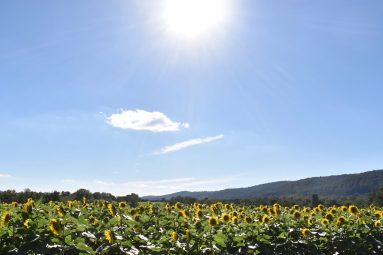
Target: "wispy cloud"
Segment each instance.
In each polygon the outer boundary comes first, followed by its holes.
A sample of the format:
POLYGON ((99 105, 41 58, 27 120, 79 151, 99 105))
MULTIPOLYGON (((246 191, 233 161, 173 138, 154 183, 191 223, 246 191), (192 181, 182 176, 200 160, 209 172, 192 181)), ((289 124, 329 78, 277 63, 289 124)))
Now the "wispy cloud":
POLYGON ((166 146, 159 151, 154 153, 155 154, 165 154, 177 151, 193 146, 201 144, 209 143, 214 141, 219 140, 224 138, 224 135, 220 134, 220 135, 210 137, 202 138, 197 138, 188 140, 178 143, 172 145, 166 146))
POLYGON ((115 127, 125 129, 139 130, 143 131, 160 132, 178 131, 181 127, 188 128, 190 124, 184 123, 176 122, 172 120, 163 113, 155 111, 154 112, 150 112, 143 110, 138 109, 134 110, 123 110, 119 113, 112 114, 111 116, 107 117, 107 123, 115 127))
POLYGON ((9 174, 4 173, 0 173, 0 178, 10 178, 13 177, 9 174))

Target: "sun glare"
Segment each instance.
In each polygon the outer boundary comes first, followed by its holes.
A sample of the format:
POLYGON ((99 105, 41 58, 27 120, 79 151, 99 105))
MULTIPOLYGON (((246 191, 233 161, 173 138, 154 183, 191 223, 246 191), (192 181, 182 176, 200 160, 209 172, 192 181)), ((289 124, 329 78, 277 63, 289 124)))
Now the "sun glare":
POLYGON ((229 7, 226 0, 165 0, 164 18, 166 29, 170 33, 183 39, 191 39, 193 40, 207 35, 222 27, 226 21, 227 23, 229 7))

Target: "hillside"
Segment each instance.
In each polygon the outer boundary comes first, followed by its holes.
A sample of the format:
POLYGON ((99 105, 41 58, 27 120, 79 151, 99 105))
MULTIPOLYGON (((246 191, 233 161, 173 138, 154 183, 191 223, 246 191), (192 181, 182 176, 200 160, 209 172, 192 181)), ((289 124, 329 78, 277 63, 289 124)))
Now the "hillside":
POLYGON ((217 191, 209 191, 193 192, 183 191, 161 196, 147 196, 142 198, 152 200, 170 199, 177 196, 186 197, 191 197, 199 199, 204 199, 204 198, 221 200, 226 199, 241 199, 261 197, 284 196, 309 196, 313 194, 317 194, 321 196, 350 196, 357 195, 362 196, 367 195, 372 192, 383 186, 383 170, 376 170, 355 174, 348 174, 320 177, 315 177, 303 179, 295 181, 281 181, 257 185, 245 188, 236 188, 217 191))

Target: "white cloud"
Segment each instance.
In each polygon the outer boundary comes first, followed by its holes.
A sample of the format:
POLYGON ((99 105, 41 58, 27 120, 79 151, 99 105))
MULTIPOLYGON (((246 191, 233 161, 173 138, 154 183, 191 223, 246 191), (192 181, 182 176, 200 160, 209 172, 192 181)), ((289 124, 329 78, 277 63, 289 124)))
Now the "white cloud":
POLYGON ((11 178, 12 176, 10 174, 0 173, 0 178, 11 178))
POLYGON ((138 109, 134 110, 122 110, 121 113, 117 113, 113 114, 107 118, 107 123, 115 127, 125 129, 140 130, 156 132, 179 131, 180 127, 189 128, 189 124, 187 123, 174 122, 168 117, 164 113, 158 112, 150 112, 143 110, 138 109))
POLYGON ((225 136, 221 134, 216 136, 203 138, 197 138, 188 140, 178 143, 172 145, 166 146, 159 151, 154 154, 165 154, 173 152, 187 148, 191 146, 208 143, 218 140, 225 138, 223 137, 225 136))

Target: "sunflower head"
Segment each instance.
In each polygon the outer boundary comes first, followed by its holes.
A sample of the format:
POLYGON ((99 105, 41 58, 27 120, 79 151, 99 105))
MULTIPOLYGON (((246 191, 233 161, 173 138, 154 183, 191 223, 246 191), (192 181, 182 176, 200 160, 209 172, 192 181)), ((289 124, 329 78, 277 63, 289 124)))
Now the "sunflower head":
POLYGON ((74 202, 72 201, 67 201, 67 207, 69 208, 73 208, 74 204, 74 202))
POLYGON ((191 239, 191 235, 189 230, 186 230, 185 233, 185 239, 188 241, 192 240, 191 239))
POLYGON ((200 220, 203 216, 203 211, 198 209, 196 212, 196 215, 200 220))
POLYGON ((26 219, 23 223, 24 228, 29 229, 31 227, 32 221, 31 219, 26 219))
POLYGON ((63 230, 61 223, 56 219, 51 219, 49 226, 50 231, 55 235, 58 236, 62 234, 62 230, 63 230))
POLYGON ((178 240, 178 236, 177 232, 173 231, 171 234, 171 239, 174 243, 175 242, 178 240))
POLYGON ((265 214, 262 218, 262 223, 268 223, 270 221, 270 217, 266 215, 265 214))
POLYGON ((296 209, 293 213, 293 215, 295 219, 299 219, 301 217, 301 213, 297 210, 296 209))
POLYGON ((122 209, 127 207, 127 203, 125 202, 120 202, 119 204, 119 208, 123 208, 122 209))
POLYGON ((324 217, 321 221, 322 225, 328 225, 329 224, 329 220, 325 218, 324 217))
POLYGON ((23 210, 25 213, 30 214, 32 211, 32 204, 27 202, 27 204, 26 202, 23 206, 23 210))
POLYGON ((230 216, 229 215, 225 213, 226 214, 222 214, 221 219, 221 221, 225 223, 229 222, 230 218, 230 216))
POLYGON ((116 210, 115 206, 111 203, 109 203, 107 207, 108 207, 108 210, 111 216, 114 217, 116 214, 116 210))
POLYGON ((4 226, 8 225, 9 222, 11 218, 11 213, 9 211, 5 211, 2 215, 1 220, 2 225, 4 226))
POLYGON ((273 208, 268 208, 268 214, 270 215, 274 215, 275 213, 275 209, 273 208))
POLYGON ((336 220, 339 222, 343 224, 344 222, 345 224, 346 219, 342 216, 341 216, 336 220))
POLYGON ((56 213, 59 217, 63 217, 65 216, 65 212, 62 206, 61 205, 57 205, 53 208, 55 208, 56 213))
POLYGON ((381 227, 382 225, 381 221, 380 220, 376 220, 374 223, 374 226, 377 227, 381 227))
POLYGON ((348 209, 349 213, 354 214, 354 215, 358 213, 358 208, 354 205, 350 205, 348 209))
POLYGON ((332 221, 334 219, 334 215, 331 213, 327 213, 325 216, 325 218, 329 220, 330 221, 332 221))
POLYGON ((233 216, 232 219, 232 223, 237 224, 238 224, 238 218, 235 216, 233 216))
POLYGON ((175 209, 176 208, 179 210, 183 209, 182 208, 182 204, 179 202, 178 201, 175 205, 175 209))
POLYGON ((302 230, 302 235, 305 237, 309 236, 311 233, 311 231, 309 229, 305 228, 302 230))
POLYGON ((217 225, 218 225, 218 219, 215 217, 210 217, 208 221, 209 226, 213 227, 217 225))
POLYGON ((104 234, 105 238, 109 243, 110 244, 114 243, 115 241, 115 237, 114 233, 110 230, 105 230, 104 234))
POLYGON ((181 217, 188 218, 189 216, 189 212, 186 210, 181 210, 179 213, 181 217))

